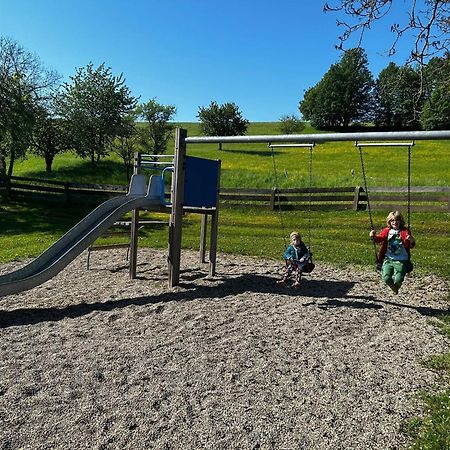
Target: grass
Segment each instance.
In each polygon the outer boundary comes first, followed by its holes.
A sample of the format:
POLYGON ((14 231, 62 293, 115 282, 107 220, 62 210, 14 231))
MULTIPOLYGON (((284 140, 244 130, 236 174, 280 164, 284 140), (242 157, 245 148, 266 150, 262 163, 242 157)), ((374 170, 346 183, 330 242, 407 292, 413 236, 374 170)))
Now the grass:
MULTIPOLYGON (((441 450, 450 448, 450 389, 448 388, 437 392, 427 392, 422 394, 421 398, 425 406, 425 413, 423 417, 416 418, 406 423, 403 431, 412 437, 413 443, 409 448, 413 450, 441 450)), ((442 355, 437 355, 433 357, 425 363, 427 367, 438 372, 442 378, 442 384, 447 385, 450 375, 450 353, 442 355)), ((444 315, 437 320, 435 324, 446 337, 450 339, 450 315, 444 315)), ((450 294, 448 299, 450 303, 450 294)))
MULTIPOLYGON (((315 261, 332 263, 342 267, 353 265, 371 268, 374 260, 373 247, 368 238, 369 222, 367 213, 350 211, 338 212, 311 212, 311 228, 307 213, 291 212, 283 214, 284 234, 278 213, 248 209, 222 209, 220 213, 218 251, 229 253, 236 253, 263 258, 280 258, 284 247, 283 235, 294 229, 301 230, 307 243, 309 230, 315 261)), ((222 160, 221 186, 227 187, 270 188, 277 185, 281 187, 307 187, 309 180, 309 155, 307 149, 276 149, 275 156, 278 178, 274 177, 272 155, 265 144, 226 144, 221 152, 214 144, 188 146, 188 153, 195 156, 222 160)), ((71 205, 17 200, 0 204, 0 263, 37 256, 92 209, 92 205, 71 205)), ((417 245, 413 253, 416 274, 433 274, 450 278, 449 213, 413 213, 411 222, 417 245)), ((363 185, 358 151, 352 142, 336 142, 317 145, 313 152, 313 185, 323 187, 363 185)), ((450 390, 423 394, 427 414, 422 418, 416 418, 404 426, 413 439, 412 449, 439 450, 450 447, 450 390)), ((126 184, 125 171, 118 156, 112 155, 95 166, 67 152, 56 157, 51 178, 66 181, 112 184, 126 184)), ((418 141, 412 152, 412 186, 450 186, 450 141, 418 141)), ((369 190, 373 186, 406 186, 407 162, 405 148, 364 148, 365 165, 369 190)), ((200 216, 185 214, 183 230, 182 248, 199 249, 200 216)), ((48 178, 43 159, 31 155, 28 159, 17 163, 14 175, 48 178)), ((144 228, 139 238, 141 246, 163 248, 167 247, 167 227, 144 228)), ((436 356, 426 363, 432 370, 438 370, 447 381, 450 374, 450 354, 436 356)), ((247 134, 279 134, 277 123, 251 123, 247 134)), ((444 316, 437 322, 441 331, 450 338, 450 316, 444 316)), ((197 123, 183 123, 189 135, 200 135, 197 123)), ((384 225, 385 213, 374 212, 374 222, 378 228, 384 225)), ((150 218, 167 220, 167 216, 154 214, 150 218)), ((315 129, 307 128, 304 133, 317 133, 315 129)), ((111 243, 113 239, 107 238, 103 243, 111 243)))

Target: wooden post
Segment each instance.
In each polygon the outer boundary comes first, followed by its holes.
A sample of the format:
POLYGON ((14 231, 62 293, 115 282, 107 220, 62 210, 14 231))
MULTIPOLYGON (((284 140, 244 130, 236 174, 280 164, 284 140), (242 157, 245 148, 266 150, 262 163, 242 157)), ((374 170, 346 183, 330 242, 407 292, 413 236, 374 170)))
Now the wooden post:
POLYGON ((273 187, 271 191, 270 198, 270 210, 275 210, 275 197, 277 192, 277 188, 273 187))
POLYGON ((354 194, 353 209, 354 211, 358 211, 359 201, 359 199, 361 188, 360 186, 356 186, 354 194))
POLYGON ((138 240, 139 218, 139 209, 137 208, 132 211, 131 231, 130 242, 130 254, 129 271, 130 279, 135 279, 137 271, 137 258, 138 240))
POLYGON ((200 243, 200 250, 199 255, 200 263, 205 263, 206 247, 207 225, 208 227, 208 215, 206 214, 202 214, 201 221, 200 243))
POLYGON ((182 224, 184 193, 185 166, 186 146, 185 140, 188 132, 184 129, 176 128, 175 137, 175 147, 174 170, 172 178, 172 207, 169 224, 169 238, 168 261, 168 285, 171 288, 179 284, 182 231, 182 224))
MULTIPOLYGON (((132 210, 131 232, 130 241, 130 250, 129 271, 130 279, 135 279, 137 270, 137 261, 138 239, 139 217, 139 208, 132 210)), ((140 154, 136 152, 134 156, 134 175, 139 173, 141 158, 140 154)))
POLYGON ((218 234, 218 228, 219 206, 220 184, 221 165, 221 161, 218 161, 219 165, 218 171, 217 188, 217 192, 216 207, 212 215, 211 222, 211 231, 210 250, 210 254, 209 258, 210 262, 209 269, 209 276, 212 277, 215 275, 216 271, 217 244, 218 234))

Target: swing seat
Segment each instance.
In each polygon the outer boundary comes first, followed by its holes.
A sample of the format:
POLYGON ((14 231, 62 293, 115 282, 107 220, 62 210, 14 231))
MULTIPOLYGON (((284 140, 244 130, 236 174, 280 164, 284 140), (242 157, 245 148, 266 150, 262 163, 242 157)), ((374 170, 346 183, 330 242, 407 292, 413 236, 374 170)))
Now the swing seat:
POLYGON ((302 273, 310 273, 314 270, 315 266, 315 265, 310 259, 303 267, 301 270, 302 273))
POLYGON ((413 262, 409 259, 408 258, 406 265, 406 273, 410 273, 412 272, 414 267, 413 262))
POLYGON ((312 260, 312 253, 309 253, 309 255, 307 259, 304 263, 300 263, 299 266, 299 268, 300 272, 305 273, 310 273, 314 270, 315 266, 315 265, 312 260))

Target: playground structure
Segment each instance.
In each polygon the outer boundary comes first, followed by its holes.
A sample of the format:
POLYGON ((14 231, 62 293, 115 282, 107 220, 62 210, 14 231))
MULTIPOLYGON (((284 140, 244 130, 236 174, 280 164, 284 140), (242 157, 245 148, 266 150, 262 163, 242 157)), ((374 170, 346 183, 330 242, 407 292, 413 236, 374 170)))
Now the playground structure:
POLYGON ((225 136, 187 137, 187 131, 177 127, 175 135, 175 151, 173 163, 161 162, 152 154, 148 160, 137 155, 135 159, 134 172, 127 195, 114 198, 103 203, 70 230, 60 239, 41 255, 25 266, 13 272, 0 276, 0 296, 17 293, 34 287, 48 280, 58 273, 126 213, 132 210, 130 254, 130 278, 136 278, 138 240, 139 214, 140 209, 170 213, 168 236, 168 286, 172 287, 179 284, 182 230, 182 219, 185 212, 202 214, 200 241, 200 260, 205 262, 208 216, 211 216, 211 234, 209 256, 209 276, 215 276, 218 229, 218 201, 220 181, 220 161, 186 156, 186 144, 221 143, 265 143, 271 145, 275 143, 307 144, 311 149, 315 144, 336 141, 355 141, 359 149, 363 146, 388 145, 407 146, 410 151, 411 144, 398 143, 403 140, 413 141, 426 140, 450 140, 450 131, 377 132, 288 135, 225 136), (147 187, 146 176, 141 173, 146 166, 155 167, 159 164, 164 166, 161 175, 152 175, 147 187), (166 202, 164 188, 164 173, 172 173, 170 201, 166 202))
POLYGON ((87 248, 127 212, 132 211, 130 254, 130 278, 136 278, 138 239, 139 209, 162 212, 170 214, 168 236, 168 283, 170 288, 179 284, 183 213, 187 212, 202 214, 201 229, 200 256, 203 263, 205 259, 208 216, 211 216, 211 233, 209 257, 209 276, 215 275, 217 244, 218 220, 218 198, 220 178, 220 161, 186 156, 185 130, 177 129, 175 139, 175 152, 173 163, 161 162, 156 155, 147 155, 151 160, 144 159, 139 155, 135 156, 134 172, 126 195, 113 198, 101 204, 71 229, 37 258, 20 269, 0 276, 0 296, 13 294, 30 289, 43 283, 57 274, 87 248), (155 169, 160 165, 164 166, 161 175, 151 175, 147 186, 147 178, 142 172, 145 165, 155 169), (165 173, 172 173, 170 201, 165 200, 164 177, 165 173))

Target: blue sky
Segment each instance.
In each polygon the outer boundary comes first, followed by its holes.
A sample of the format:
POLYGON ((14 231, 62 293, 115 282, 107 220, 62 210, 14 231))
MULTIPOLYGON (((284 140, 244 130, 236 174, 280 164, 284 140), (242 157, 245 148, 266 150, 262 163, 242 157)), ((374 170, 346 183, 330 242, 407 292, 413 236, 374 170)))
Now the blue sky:
MULTIPOLYGON (((332 64, 338 61, 340 54, 335 48, 341 30, 336 25, 337 14, 322 12, 324 0, 127 0, 19 0, 0 0, 0 35, 12 38, 25 48, 39 56, 44 65, 59 72, 65 82, 79 68, 91 62, 96 66, 104 62, 115 76, 123 73, 127 85, 135 96, 140 96, 141 103, 155 97, 159 103, 175 105, 177 109, 176 121, 195 121, 199 106, 207 106, 213 99, 219 103, 236 102, 245 117, 251 121, 275 121, 285 114, 299 114, 298 103, 303 97, 304 90, 316 84, 332 64)), ((367 34, 363 45, 368 55, 370 69, 375 77, 391 60, 400 64, 406 59, 408 53, 401 48, 393 60, 381 53, 388 49, 393 38, 389 30, 390 19, 379 24, 367 34)), ((397 1, 399 10, 394 12, 394 18, 400 20, 405 16, 408 2, 397 1)))

